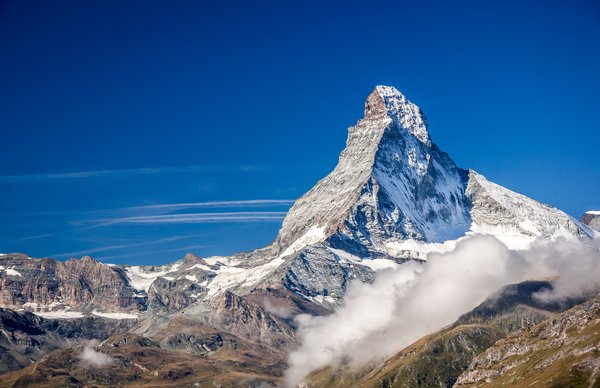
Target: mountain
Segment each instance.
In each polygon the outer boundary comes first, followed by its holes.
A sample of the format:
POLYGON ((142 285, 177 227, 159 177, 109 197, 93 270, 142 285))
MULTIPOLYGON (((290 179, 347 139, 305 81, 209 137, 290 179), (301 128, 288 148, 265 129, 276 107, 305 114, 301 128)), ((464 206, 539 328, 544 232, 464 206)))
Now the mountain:
POLYGON ((427 121, 422 111, 395 88, 379 85, 367 98, 364 117, 356 126, 350 128, 346 147, 341 154, 336 168, 296 202, 287 215, 275 242, 276 251, 289 254, 318 241, 326 241, 330 247, 345 250, 360 257, 398 255, 393 246, 408 240, 430 243, 438 243, 458 238, 470 231, 497 235, 509 243, 520 238, 527 241, 540 236, 549 238, 561 235, 589 236, 591 232, 565 213, 489 182, 480 174, 458 168, 453 161, 432 142, 427 127, 427 121))
POLYGON ((600 211, 587 211, 581 218, 581 222, 597 231, 600 231, 600 211))
MULTIPOLYGON (((221 360, 243 363, 244 377, 256 370, 263 377, 268 364, 271 375, 263 381, 278 381, 284 369, 285 354, 297 344, 295 314, 326 315, 337 309, 350 281, 373 282, 378 271, 396 267, 408 260, 426 261, 428 253, 448 251, 465 235, 479 233, 494 235, 513 249, 523 249, 536 239, 589 238, 597 235, 593 229, 559 210, 492 183, 475 171, 461 169, 432 141, 423 112, 393 87, 377 86, 367 97, 363 118, 348 131, 347 143, 334 170, 296 201, 288 213, 273 243, 263 248, 226 257, 201 258, 190 254, 175 262, 160 266, 136 266, 103 264, 89 257, 61 262, 48 258, 33 258, 20 254, 0 255, 0 306, 12 311, 36 326, 28 311, 57 325, 69 320, 106 319, 121 323, 119 333, 98 330, 98 340, 106 341, 118 334, 152 341, 149 352, 176 352, 201 354, 213 368, 221 360)), ((85 339, 29 333, 28 329, 13 335, 9 348, 19 368, 28 362, 41 363, 41 352, 30 352, 28 357, 16 357, 17 353, 30 351, 15 345, 15 338, 42 343, 41 350, 86 345, 85 339)), ((74 351, 66 349, 51 362, 69 359, 74 351)), ((141 351, 136 346, 119 347, 118 352, 141 351)), ((129 371, 120 371, 117 376, 132 378, 129 371)), ((2 321, 0 329, 9 332, 7 321, 2 321)), ((236 368, 231 367, 227 376, 234 376, 236 368)))
POLYGON ((294 204, 285 219, 275 242, 278 252, 293 253, 306 245, 325 240, 332 248, 343 249, 360 256, 379 256, 388 254, 387 244, 391 239, 400 241, 411 239, 428 242, 441 242, 463 236, 470 226, 469 215, 470 204, 466 196, 467 172, 458 168, 450 158, 431 142, 427 129, 427 122, 421 110, 395 89, 379 85, 367 98, 364 118, 349 130, 346 147, 341 153, 338 164, 334 170, 294 204))

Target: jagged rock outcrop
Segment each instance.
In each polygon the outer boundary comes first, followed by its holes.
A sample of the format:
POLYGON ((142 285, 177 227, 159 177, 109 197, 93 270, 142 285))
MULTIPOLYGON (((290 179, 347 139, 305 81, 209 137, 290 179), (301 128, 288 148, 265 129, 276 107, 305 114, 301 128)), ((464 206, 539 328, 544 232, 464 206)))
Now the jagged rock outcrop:
POLYGON ((292 257, 285 272, 283 284, 289 290, 312 299, 316 298, 318 302, 330 307, 335 307, 337 302, 344 294, 349 283, 354 280, 370 283, 374 282, 375 272, 371 268, 353 263, 349 261, 345 261, 323 244, 318 243, 302 250, 292 257))
POLYGON ((168 280, 162 277, 158 277, 152 284, 148 292, 148 308, 155 313, 171 313, 178 312, 196 301, 195 295, 200 293, 205 289, 196 282, 186 278, 178 280, 168 280))
POLYGON ((87 257, 80 259, 72 259, 62 262, 47 258, 39 259, 30 258, 24 255, 16 254, 0 256, 0 306, 17 310, 22 309, 34 311, 79 311, 138 312, 145 309, 145 301, 130 284, 122 269, 105 265, 87 257))

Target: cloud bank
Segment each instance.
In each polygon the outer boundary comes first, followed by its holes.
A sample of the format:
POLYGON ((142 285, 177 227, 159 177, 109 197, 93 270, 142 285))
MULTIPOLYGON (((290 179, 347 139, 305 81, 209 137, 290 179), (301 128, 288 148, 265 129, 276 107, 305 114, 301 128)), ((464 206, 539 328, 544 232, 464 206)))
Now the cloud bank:
POLYGON ((423 336, 436 331, 452 323, 461 315, 473 309, 487 297, 506 285, 527 280, 558 277, 554 290, 539 294, 539 298, 555 300, 588 293, 600 286, 600 240, 583 242, 561 240, 550 243, 538 243, 528 251, 511 251, 496 238, 489 236, 473 236, 461 240, 452 252, 431 254, 425 264, 409 262, 394 270, 380 272, 372 285, 356 282, 350 285, 340 308, 331 315, 324 317, 315 317, 303 315, 297 317, 301 346, 288 357, 290 367, 286 373, 286 385, 295 386, 310 372, 328 365, 338 365, 343 362, 359 365, 384 359, 394 354, 423 336))

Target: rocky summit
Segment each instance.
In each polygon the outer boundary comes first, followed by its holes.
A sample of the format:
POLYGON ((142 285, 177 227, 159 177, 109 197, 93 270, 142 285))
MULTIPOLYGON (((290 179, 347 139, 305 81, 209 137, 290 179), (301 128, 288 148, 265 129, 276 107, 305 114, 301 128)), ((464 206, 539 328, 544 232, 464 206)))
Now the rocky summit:
MULTIPOLYGON (((431 252, 445 252, 464 236, 477 233, 495 236, 511 249, 524 249, 538 239, 551 241, 558 238, 587 239, 598 235, 595 214, 585 215, 581 222, 553 207, 541 203, 496 184, 475 171, 460 168, 433 142, 424 112, 394 87, 377 86, 366 99, 363 119, 348 130, 346 146, 335 169, 298 200, 289 211, 275 240, 267 247, 227 257, 200 258, 191 254, 173 263, 160 266, 107 265, 88 257, 61 262, 48 258, 34 258, 21 254, 0 255, 0 346, 3 353, 1 371, 15 370, 1 378, 15 384, 61 385, 128 384, 151 385, 205 383, 255 385, 280 382, 286 366, 286 355, 297 343, 297 314, 326 315, 336 310, 351 280, 372 283, 378 272, 412 260, 424 261, 431 252), (70 369, 85 346, 110 358, 109 372, 93 373, 81 368, 70 369), (161 363, 163 359, 177 364, 170 373, 161 363)), ((500 330, 494 325, 481 350, 490 346, 500 330)), ((552 314, 539 313, 533 321, 552 314)))

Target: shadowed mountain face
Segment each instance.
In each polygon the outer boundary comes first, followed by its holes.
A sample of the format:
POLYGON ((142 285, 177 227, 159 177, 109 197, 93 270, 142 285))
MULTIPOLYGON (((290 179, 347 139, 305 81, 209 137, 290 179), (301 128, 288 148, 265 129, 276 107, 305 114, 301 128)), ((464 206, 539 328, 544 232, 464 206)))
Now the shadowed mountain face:
POLYGON ((72 319, 64 319, 58 320, 46 319, 29 312, 17 312, 8 309, 0 308, 0 372, 15 370, 28 366, 32 361, 40 359, 46 354, 55 350, 72 346, 76 344, 87 344, 96 341, 102 341, 115 333, 129 330, 135 322, 131 320, 115 320, 98 317, 88 317, 72 319))
MULTIPOLYGON (((192 255, 162 266, 105 265, 88 257, 61 262, 48 258, 37 259, 20 254, 0 255, 0 307, 4 308, 0 328, 4 372, 34 364, 5 378, 20 384, 141 384, 203 383, 228 384, 235 381, 270 382, 280 381, 288 351, 298 344, 295 315, 328 315, 338 307, 351 281, 373 283, 378 272, 414 260, 421 262, 431 253, 445 249, 467 233, 481 233, 495 236, 511 248, 525 248, 537 239, 552 240, 559 236, 584 239, 597 235, 591 228, 560 211, 495 184, 472 170, 462 170, 431 141, 424 112, 393 87, 377 86, 367 98, 363 119, 348 130, 347 143, 334 170, 294 203, 273 243, 264 248, 227 257, 200 258, 192 255), (113 358, 110 368, 93 371, 79 366, 72 370, 87 344, 113 358), (157 364, 163 359, 176 364, 179 372, 170 375, 157 364), (58 369, 57 376, 44 375, 58 369)), ((532 284, 520 286, 474 312, 470 322, 457 323, 452 329, 422 343, 412 354, 428 354, 427 359, 437 360, 440 354, 465 354, 458 364, 431 374, 430 381, 447 385, 477 352, 481 351, 508 332, 540 320, 565 306, 536 305, 530 297, 532 284)), ((414 360, 413 370, 427 365, 414 360)))

